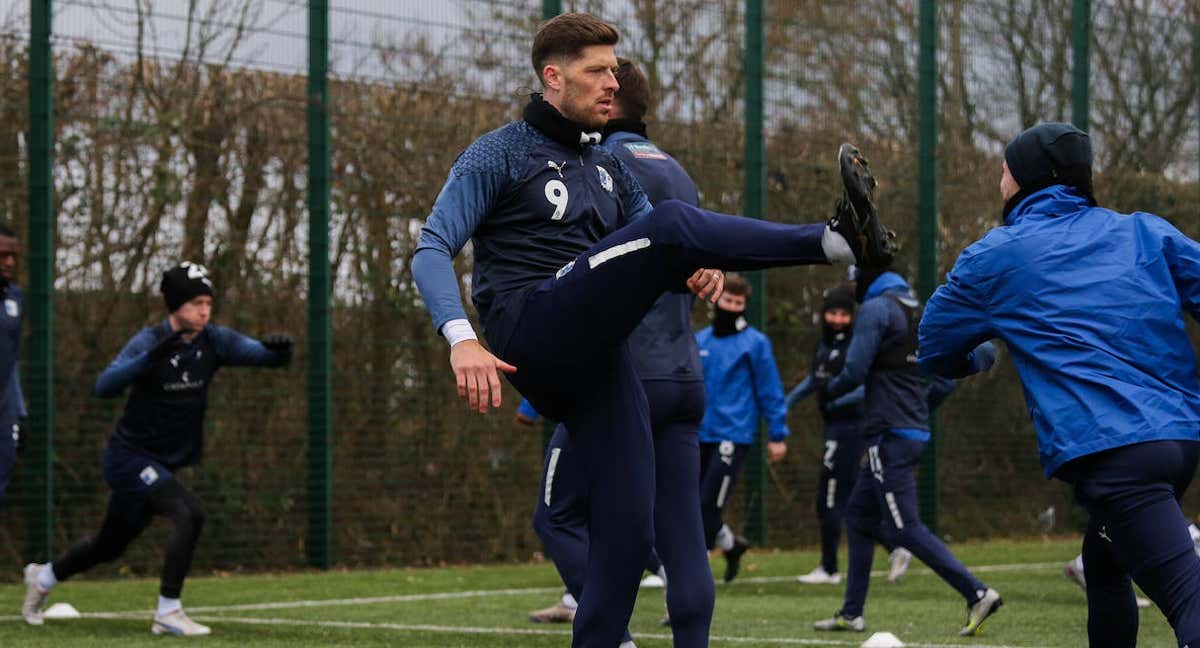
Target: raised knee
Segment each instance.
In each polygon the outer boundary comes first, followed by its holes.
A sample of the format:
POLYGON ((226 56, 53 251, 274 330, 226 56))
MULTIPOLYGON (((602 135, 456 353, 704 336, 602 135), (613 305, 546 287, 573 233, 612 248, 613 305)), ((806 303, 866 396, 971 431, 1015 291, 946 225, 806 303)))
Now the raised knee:
POLYGON ((669 228, 677 226, 686 217, 686 213, 695 208, 687 203, 677 199, 671 199, 660 203, 656 205, 651 215, 651 223, 662 228, 669 228))

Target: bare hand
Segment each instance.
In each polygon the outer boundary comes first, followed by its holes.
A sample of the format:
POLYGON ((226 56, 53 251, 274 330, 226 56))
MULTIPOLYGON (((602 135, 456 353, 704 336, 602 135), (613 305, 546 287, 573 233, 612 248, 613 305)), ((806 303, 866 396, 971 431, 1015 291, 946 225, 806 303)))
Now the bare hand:
POLYGON ((777 463, 785 457, 787 452, 787 446, 785 442, 779 441, 781 442, 768 442, 767 447, 769 463, 777 463))
POLYGON ((700 268, 686 282, 687 288, 701 299, 707 298, 712 303, 716 303, 723 291, 725 277, 723 272, 719 270, 700 268))
POLYGON ((459 397, 468 401, 470 408, 483 414, 488 412, 489 404, 497 408, 501 406, 501 384, 497 370, 507 373, 516 372, 517 368, 495 357, 476 340, 464 340, 452 346, 450 356, 450 363, 455 374, 459 397))

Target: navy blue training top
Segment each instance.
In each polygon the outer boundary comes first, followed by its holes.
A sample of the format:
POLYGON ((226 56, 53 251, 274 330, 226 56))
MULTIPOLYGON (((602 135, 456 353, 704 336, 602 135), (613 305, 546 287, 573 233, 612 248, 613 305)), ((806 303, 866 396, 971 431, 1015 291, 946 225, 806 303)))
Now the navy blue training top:
POLYGON ((469 238, 473 243, 474 267, 471 276, 472 298, 490 343, 497 349, 506 343, 519 316, 525 295, 611 232, 650 211, 650 204, 641 188, 622 163, 604 149, 593 146, 567 146, 552 139, 524 119, 482 135, 457 158, 422 230, 412 264, 412 272, 438 332, 449 320, 466 318, 452 262, 469 238))
MULTIPOLYGON (((704 381, 697 343, 691 329, 690 314, 694 299, 694 295, 668 292, 660 296, 646 316, 629 337, 635 371, 641 380, 704 381)), ((652 204, 660 204, 667 200, 676 199, 699 207, 699 194, 694 182, 678 162, 641 135, 627 131, 619 131, 608 136, 602 146, 623 162, 640 184, 652 204)))
POLYGON ((209 324, 189 342, 180 342, 174 350, 155 363, 150 360, 149 352, 159 340, 171 335, 170 324, 165 320, 158 325, 143 329, 128 342, 116 358, 97 378, 94 392, 102 398, 116 397, 128 386, 133 385, 124 410, 113 431, 112 440, 135 452, 148 456, 172 468, 200 463, 203 447, 203 421, 206 409, 208 388, 216 371, 222 366, 283 366, 291 357, 270 350, 257 341, 230 329, 209 324))

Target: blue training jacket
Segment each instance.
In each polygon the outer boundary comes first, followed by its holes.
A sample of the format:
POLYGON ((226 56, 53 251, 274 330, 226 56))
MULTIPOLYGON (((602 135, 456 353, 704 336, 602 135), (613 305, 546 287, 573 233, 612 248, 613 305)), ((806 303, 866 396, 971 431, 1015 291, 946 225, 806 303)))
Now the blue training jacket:
POLYGON ((1181 309, 1195 316, 1200 312, 1200 245, 1157 216, 1142 212, 1126 215, 1090 205, 1078 191, 1058 184, 1030 195, 1012 210, 1004 223, 967 248, 927 305, 920 328, 920 364, 944 376, 962 376, 970 372, 963 359, 972 345, 995 336, 1006 341, 1023 384, 1027 406, 1037 431, 1040 459, 1047 477, 1052 475, 1067 461, 1108 449, 1153 440, 1200 440, 1200 394, 1195 356, 1185 329, 1181 309))
POLYGON ((713 336, 711 325, 696 333, 703 366, 707 403, 699 435, 700 442, 731 441, 738 444, 753 443, 760 416, 767 420, 770 441, 781 441, 788 436, 783 389, 773 356, 771 343, 764 333, 750 326, 735 334, 722 337, 713 336))
MULTIPOLYGON (((690 315, 695 297, 689 293, 667 292, 661 295, 629 337, 632 361, 638 377, 643 380, 702 381, 703 377, 699 353, 691 327, 690 315)), ((691 205, 699 206, 699 197, 696 185, 679 163, 645 138, 633 132, 619 131, 608 135, 601 146, 623 162, 640 184, 652 204, 658 204, 673 199, 681 200, 691 205)))

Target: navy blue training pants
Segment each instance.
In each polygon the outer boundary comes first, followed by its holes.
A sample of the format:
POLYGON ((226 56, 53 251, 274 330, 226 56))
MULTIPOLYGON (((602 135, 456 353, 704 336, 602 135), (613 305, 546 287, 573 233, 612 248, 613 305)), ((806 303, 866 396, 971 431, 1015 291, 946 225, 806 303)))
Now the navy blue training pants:
POLYGON ((735 484, 745 457, 751 446, 747 444, 736 444, 731 441, 700 443, 700 486, 699 500, 704 530, 704 537, 707 548, 712 549, 715 545, 716 537, 723 524, 723 509, 735 484))
POLYGON ((539 412, 564 423, 587 463, 582 471, 589 510, 586 592, 575 617, 573 646, 611 648, 619 643, 634 608, 640 575, 654 543, 654 456, 646 397, 627 356, 626 339, 664 291, 686 289, 685 281, 698 267, 749 270, 778 266, 829 263, 821 247, 824 224, 789 226, 705 211, 678 201, 663 202, 652 213, 600 240, 567 267, 526 294, 508 333, 484 330, 495 353, 519 369, 508 378, 539 412))
POLYGON ((846 507, 858 473, 863 449, 863 435, 861 418, 842 421, 826 421, 824 428, 824 448, 815 504, 820 527, 822 556, 821 565, 828 574, 838 573, 838 560, 837 556, 846 507))
MULTIPOLYGON (((650 407, 657 483, 654 508, 655 544, 668 576, 667 605, 676 647, 706 647, 714 604, 714 585, 703 540, 698 501, 695 488, 699 472, 698 430, 705 403, 703 382, 643 381, 650 407)), ((568 589, 581 603, 587 596, 586 571, 588 555, 588 514, 586 482, 578 477, 585 462, 566 428, 560 424, 550 442, 533 520, 533 525, 568 589)))
POLYGON ((909 550, 952 587, 971 605, 978 601, 986 591, 986 586, 976 578, 924 524, 919 517, 914 470, 925 448, 925 442, 907 439, 887 433, 867 438, 868 460, 857 479, 847 507, 846 521, 849 544, 849 563, 845 596, 841 613, 847 617, 862 616, 867 594, 876 541, 882 538, 909 550))
POLYGON ((1076 497, 1089 513, 1089 525, 1082 545, 1088 604, 1088 629, 1090 645, 1118 648, 1137 645, 1138 616, 1131 578, 1161 610, 1175 631, 1179 646, 1200 646, 1200 558, 1196 555, 1179 502, 1193 477, 1200 457, 1200 443, 1192 441, 1158 441, 1125 446, 1082 457, 1065 464, 1054 476, 1073 485, 1076 497))

